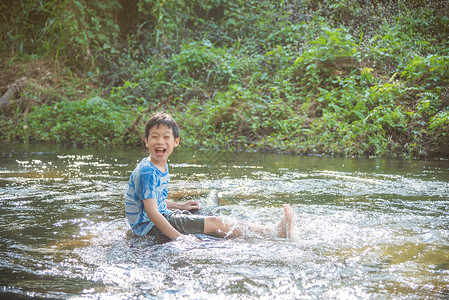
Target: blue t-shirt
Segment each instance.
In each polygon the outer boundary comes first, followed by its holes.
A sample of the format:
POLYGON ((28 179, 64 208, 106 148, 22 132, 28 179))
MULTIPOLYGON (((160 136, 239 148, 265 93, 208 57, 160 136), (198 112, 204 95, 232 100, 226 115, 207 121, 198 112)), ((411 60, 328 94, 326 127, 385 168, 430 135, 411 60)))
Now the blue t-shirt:
POLYGON ((150 231, 155 224, 149 219, 144 207, 143 200, 152 198, 157 199, 158 209, 160 213, 170 213, 167 209, 166 201, 168 193, 169 176, 168 165, 166 165, 166 173, 161 172, 151 161, 149 157, 145 157, 138 165, 131 174, 127 191, 125 194, 125 210, 127 218, 133 232, 139 235, 144 235, 150 231))

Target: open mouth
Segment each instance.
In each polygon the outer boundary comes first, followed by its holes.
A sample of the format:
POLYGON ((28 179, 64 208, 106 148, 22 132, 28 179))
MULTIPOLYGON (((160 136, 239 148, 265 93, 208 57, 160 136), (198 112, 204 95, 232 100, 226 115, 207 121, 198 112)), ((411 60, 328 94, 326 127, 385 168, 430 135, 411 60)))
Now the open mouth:
POLYGON ((155 151, 156 151, 156 155, 160 156, 165 154, 166 150, 165 148, 156 148, 155 151))

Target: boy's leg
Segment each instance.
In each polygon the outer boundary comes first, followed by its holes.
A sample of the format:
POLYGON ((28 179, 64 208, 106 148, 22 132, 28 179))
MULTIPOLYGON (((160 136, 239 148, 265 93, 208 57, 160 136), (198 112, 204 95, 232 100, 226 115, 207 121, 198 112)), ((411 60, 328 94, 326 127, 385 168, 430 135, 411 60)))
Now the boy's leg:
POLYGON ((226 221, 220 217, 211 216, 205 218, 204 229, 204 234, 221 237, 232 237, 241 236, 242 232, 238 226, 226 221))
MULTIPOLYGON (((288 204, 284 204, 284 216, 275 228, 271 228, 264 226, 260 226, 248 224, 248 225, 244 227, 251 231, 264 236, 270 236, 274 232, 277 236, 285 238, 292 238, 292 233, 295 228, 295 217, 294 213, 292 209, 288 204)), ((204 233, 210 235, 222 237, 233 237, 242 236, 244 228, 240 225, 230 223, 226 221, 219 217, 206 217, 204 225, 204 233)))
POLYGON ((165 216, 170 224, 178 231, 183 234, 192 234, 203 233, 205 225, 205 216, 198 215, 194 215, 186 211, 177 211, 165 216))
POLYGON ((287 204, 283 204, 284 212, 284 216, 281 220, 276 227, 278 237, 288 238, 292 238, 294 233, 296 229, 295 220, 295 216, 294 212, 291 207, 287 204))

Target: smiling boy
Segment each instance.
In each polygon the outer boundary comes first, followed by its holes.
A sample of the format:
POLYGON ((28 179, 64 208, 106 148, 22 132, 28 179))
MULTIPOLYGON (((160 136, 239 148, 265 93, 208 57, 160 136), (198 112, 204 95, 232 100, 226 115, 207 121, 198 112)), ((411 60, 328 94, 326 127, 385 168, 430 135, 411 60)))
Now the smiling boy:
MULTIPOLYGON (((169 157, 180 142, 179 128, 176 122, 170 115, 161 113, 153 116, 147 123, 145 129, 145 143, 150 155, 141 161, 131 174, 125 198, 125 212, 133 232, 142 236, 148 234, 152 235, 163 234, 172 240, 187 234, 202 233, 221 237, 238 236, 243 234, 243 228, 227 222, 219 217, 187 214, 181 212, 199 208, 199 201, 188 201, 184 203, 177 203, 167 199, 169 178, 169 171, 167 162, 169 157), (174 213, 171 209, 179 210, 174 213)), ((294 228, 294 214, 290 206, 284 204, 284 217, 274 229, 263 226, 248 225, 248 229, 263 235, 269 235, 274 234, 281 237, 288 237, 294 228)))

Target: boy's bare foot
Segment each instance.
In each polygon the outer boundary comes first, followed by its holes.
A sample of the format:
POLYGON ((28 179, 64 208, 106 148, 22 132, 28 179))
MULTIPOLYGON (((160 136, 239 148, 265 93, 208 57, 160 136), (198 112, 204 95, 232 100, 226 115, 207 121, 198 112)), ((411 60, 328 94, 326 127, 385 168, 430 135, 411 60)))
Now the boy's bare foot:
POLYGON ((284 204, 283 206, 284 210, 284 216, 276 227, 278 236, 284 238, 292 238, 295 228, 295 215, 292 209, 288 204, 284 204))

